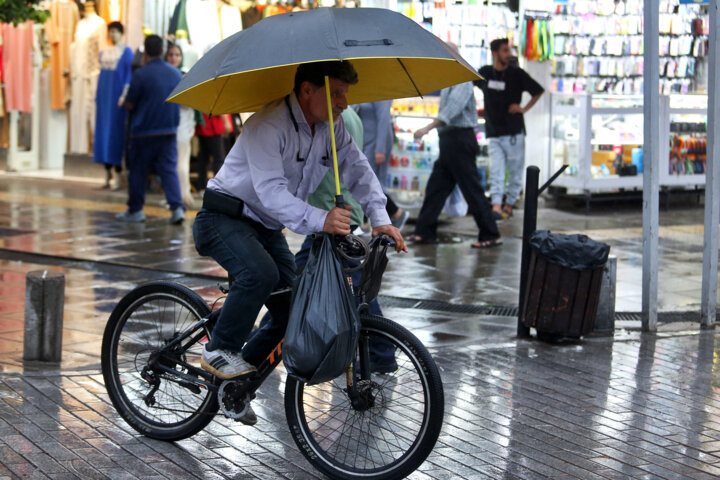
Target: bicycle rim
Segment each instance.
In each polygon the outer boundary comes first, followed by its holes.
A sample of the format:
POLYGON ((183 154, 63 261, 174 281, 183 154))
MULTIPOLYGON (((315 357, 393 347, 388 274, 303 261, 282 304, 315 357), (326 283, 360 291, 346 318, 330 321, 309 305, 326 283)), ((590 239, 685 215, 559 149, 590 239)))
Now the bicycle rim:
MULTIPOLYGON (((134 428, 151 437, 173 440, 189 436, 188 428, 192 428, 199 415, 214 415, 213 405, 216 401, 215 395, 203 388, 197 393, 177 382, 177 378, 172 373, 152 372, 159 378, 159 387, 150 400, 148 396, 153 386, 142 376, 143 368, 147 366, 150 355, 163 347, 176 336, 189 328, 209 312, 207 306, 170 291, 145 294, 133 300, 125 307, 118 305, 119 313, 111 339, 109 360, 110 381, 117 395, 113 400, 120 413, 134 428)), ((202 348, 201 343, 195 343, 174 357, 192 365, 199 365, 202 348)), ((182 373, 187 373, 186 369, 170 360, 163 363, 182 373)))
POLYGON ((291 422, 294 436, 302 451, 315 466, 334 478, 402 478, 418 467, 432 450, 440 430, 444 408, 441 382, 434 363, 420 342, 398 325, 399 331, 387 332, 380 325, 366 326, 367 320, 363 319, 362 335, 389 340, 396 348, 395 359, 398 367, 396 371, 386 374, 372 374, 369 385, 375 398, 375 404, 364 412, 352 408, 347 394, 343 391, 346 387, 345 377, 340 377, 331 382, 310 386, 295 382, 292 388, 295 422, 291 422))

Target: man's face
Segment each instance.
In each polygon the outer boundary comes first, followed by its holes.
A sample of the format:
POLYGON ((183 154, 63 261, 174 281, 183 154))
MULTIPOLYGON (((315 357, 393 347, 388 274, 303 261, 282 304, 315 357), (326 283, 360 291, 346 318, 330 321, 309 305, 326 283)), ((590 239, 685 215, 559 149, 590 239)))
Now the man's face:
POLYGON ((493 53, 494 58, 496 58, 500 64, 504 66, 508 66, 512 53, 510 49, 509 44, 505 43, 500 46, 498 51, 493 53))
MULTIPOLYGON (((314 123, 323 122, 328 120, 328 111, 326 93, 325 87, 316 87, 309 82, 304 82, 301 87, 302 94, 307 96, 308 102, 308 111, 304 114, 311 119, 314 123)), ((330 78, 330 87, 331 101, 334 121, 336 121, 348 105, 346 95, 349 89, 349 84, 339 79, 330 78)))

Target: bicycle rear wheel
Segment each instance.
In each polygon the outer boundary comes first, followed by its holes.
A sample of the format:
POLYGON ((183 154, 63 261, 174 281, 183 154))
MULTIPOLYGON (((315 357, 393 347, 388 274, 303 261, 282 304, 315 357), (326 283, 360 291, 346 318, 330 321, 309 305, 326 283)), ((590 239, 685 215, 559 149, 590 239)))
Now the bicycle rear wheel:
MULTIPOLYGON (((183 363, 199 366, 202 346, 199 342, 187 341, 180 347, 162 356, 160 360, 153 358, 154 354, 210 313, 210 309, 202 298, 187 287, 169 282, 153 282, 136 288, 123 297, 113 311, 104 332, 101 357, 103 375, 108 394, 117 411, 129 425, 142 434, 159 440, 174 441, 189 437, 201 430, 210 422, 218 410, 217 395, 187 377, 181 378, 182 373, 197 378, 183 363), (158 364, 163 368, 152 368, 158 364)), ((210 332, 204 329, 198 334, 208 336, 210 332)))
MULTIPOLYGON (((361 336, 372 342, 382 339, 394 345, 397 370, 384 374, 371 373, 371 378, 357 382, 369 401, 363 406, 353 405, 347 393, 345 375, 330 382, 309 386, 288 377, 286 382, 285 401, 286 414, 291 433, 300 450, 314 467, 333 479, 400 479, 410 474, 422 464, 434 447, 442 426, 444 411, 444 397, 442 383, 438 370, 429 353, 417 338, 401 326, 384 318, 361 314, 361 336)), ((360 347, 355 369, 363 362, 360 347)))

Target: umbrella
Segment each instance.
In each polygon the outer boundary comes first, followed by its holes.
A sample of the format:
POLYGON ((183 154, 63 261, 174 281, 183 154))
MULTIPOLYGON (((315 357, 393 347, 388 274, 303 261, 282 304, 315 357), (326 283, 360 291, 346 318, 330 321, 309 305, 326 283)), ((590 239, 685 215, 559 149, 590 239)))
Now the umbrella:
MULTIPOLYGON (((218 114, 257 111, 266 104, 287 95, 293 89, 295 72, 299 64, 326 61, 351 61, 359 76, 359 83, 351 87, 346 99, 351 104, 422 95, 453 85, 481 78, 469 64, 446 44, 407 17, 387 9, 365 8, 352 9, 338 8, 319 8, 314 10, 289 13, 266 18, 250 28, 232 35, 215 46, 196 63, 170 95, 168 101, 186 105, 209 114, 218 114)), ((342 205, 328 78, 325 78, 332 146, 332 153, 338 206, 342 205)))
POLYGON ((286 95, 292 90, 297 66, 303 63, 333 60, 350 60, 358 74, 359 83, 351 87, 347 97, 350 104, 424 95, 452 85, 481 78, 472 67, 441 40, 407 17, 387 9, 365 8, 320 8, 267 17, 247 30, 236 33, 218 44, 198 61, 170 95, 168 101, 189 106, 209 114, 253 112, 270 102, 286 95))

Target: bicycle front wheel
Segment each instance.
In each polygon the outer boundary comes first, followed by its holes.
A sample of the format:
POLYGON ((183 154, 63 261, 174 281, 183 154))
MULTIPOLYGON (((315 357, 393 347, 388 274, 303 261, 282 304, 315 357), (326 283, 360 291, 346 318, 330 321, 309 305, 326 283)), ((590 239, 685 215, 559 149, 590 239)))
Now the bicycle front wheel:
MULTIPOLYGON (((404 478, 419 467, 431 452, 440 433, 444 412, 444 394, 439 372, 430 354, 416 337, 396 323, 384 318, 361 314, 361 345, 383 343, 395 347, 394 364, 380 368, 370 360, 371 377, 357 382, 356 387, 362 391, 361 400, 353 402, 346 391, 346 377, 342 376, 330 382, 310 386, 289 377, 286 382, 285 401, 286 414, 291 433, 300 450, 314 467, 333 479, 364 479, 383 480, 404 478)), ((355 368, 362 367, 362 347, 359 347, 355 368)))
MULTIPOLYGON (((201 297, 187 287, 169 282, 153 282, 136 288, 123 297, 113 311, 104 332, 101 357, 103 375, 108 394, 116 410, 131 427, 146 436, 159 440, 174 441, 189 437, 201 430, 212 420, 219 407, 216 394, 198 383, 192 381, 193 374, 186 365, 199 365, 203 347, 199 342, 187 341, 171 352, 164 353, 158 361, 158 352, 173 340, 210 313, 210 309, 201 297), (159 364, 161 368, 153 368, 159 364)), ((196 336, 209 335, 208 331, 201 331, 196 336)))

